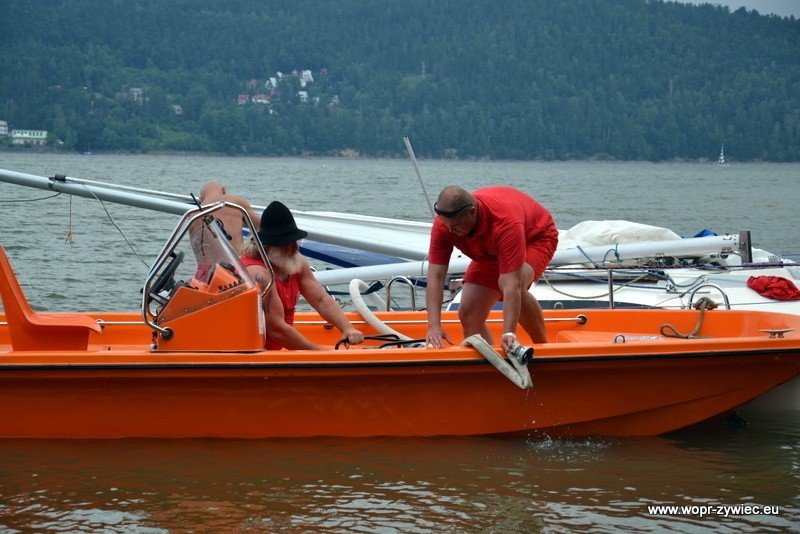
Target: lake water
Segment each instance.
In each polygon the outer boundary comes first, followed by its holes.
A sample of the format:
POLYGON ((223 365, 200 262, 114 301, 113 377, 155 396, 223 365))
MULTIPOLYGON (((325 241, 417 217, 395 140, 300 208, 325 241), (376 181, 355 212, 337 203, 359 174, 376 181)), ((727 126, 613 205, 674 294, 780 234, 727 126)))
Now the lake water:
MULTIPOLYGON (((337 440, 0 440, 0 532, 472 532, 654 532, 786 532, 800 529, 800 413, 752 413, 745 428, 718 422, 656 438, 571 440, 472 438, 337 440), (770 506, 769 514, 745 515, 737 505, 770 506), (686 510, 657 513, 653 505, 687 506, 686 510)), ((515 185, 549 207, 562 230, 585 220, 625 219, 669 228, 686 237, 706 228, 722 233, 751 230, 755 246, 786 255, 800 253, 800 233, 796 227, 800 188, 800 165, 752 164, 721 167, 711 164, 476 162, 420 161, 420 169, 432 201, 444 185, 457 184, 469 189, 495 184, 515 185)), ((153 258, 177 222, 178 217, 63 195, 45 199, 47 191, 0 184, 0 242, 8 251, 35 307, 53 310, 128 310, 140 307, 139 288, 153 258)), ((57 174, 179 193, 197 192, 204 182, 217 179, 258 206, 277 198, 294 209, 339 211, 429 221, 429 207, 411 163, 406 160, 287 159, 182 156, 73 155, 1 153, 0 168, 44 176, 57 174)))
MULTIPOLYGON (((669 164, 570 162, 564 163, 420 161, 420 169, 431 204, 442 187, 455 184, 471 189, 489 185, 510 185, 526 191, 551 210, 560 229, 566 229, 582 221, 624 219, 672 229, 680 235, 691 236, 706 228, 721 234, 750 230, 754 246, 782 254, 800 254, 800 232, 797 227, 797 212, 800 201, 800 164, 751 164, 722 167, 708 163, 679 163, 669 164)), ((127 310, 140 308, 140 288, 150 264, 177 223, 179 217, 65 195, 43 200, 51 192, 0 183, 0 203, 3 225, 1 241, 25 282, 30 282, 29 297, 37 306, 55 311, 76 309, 127 310), (64 239, 71 232, 71 244, 64 239)), ((278 198, 292 209, 339 211, 422 221, 430 220, 430 209, 418 179, 409 160, 290 159, 131 155, 75 155, 0 153, 0 168, 42 176, 60 175, 184 194, 197 193, 204 182, 217 180, 261 207, 278 198)))

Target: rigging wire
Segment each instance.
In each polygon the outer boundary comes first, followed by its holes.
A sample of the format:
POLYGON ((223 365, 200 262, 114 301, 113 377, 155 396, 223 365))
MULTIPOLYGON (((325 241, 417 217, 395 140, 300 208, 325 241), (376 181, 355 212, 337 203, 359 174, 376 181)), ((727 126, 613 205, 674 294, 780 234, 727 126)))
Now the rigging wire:
POLYGON ((62 194, 61 192, 57 192, 53 194, 45 197, 34 198, 28 199, 12 199, 0 200, 0 203, 7 203, 28 202, 32 202, 50 199, 62 194))
MULTIPOLYGON (((94 198, 100 203, 112 225, 115 227, 134 254, 145 266, 149 268, 148 263, 141 257, 127 238, 122 230, 113 219, 110 213, 101 199, 98 198, 92 191, 87 188, 94 198)), ((29 288, 30 292, 36 299, 40 306, 45 310, 50 311, 50 309, 35 289, 34 285, 25 277, 24 270, 16 268, 16 271, 23 280, 24 284, 29 288)), ((62 194, 60 191, 53 194, 43 197, 24 199, 6 199, 0 200, 0 203, 11 203, 34 202, 51 199, 62 194)), ((73 244, 72 220, 72 204, 73 196, 70 194, 70 200, 68 216, 68 229, 65 238, 65 242, 73 244)))
POLYGON ((26 295, 29 300, 32 296, 37 301, 42 309, 48 312, 52 311, 45 301, 42 298, 35 285, 30 282, 25 274, 25 270, 17 266, 13 259, 9 255, 8 259, 15 272, 17 277, 21 280, 21 284, 19 285, 27 287, 26 295))
POLYGON ((83 187, 98 201, 105 212, 108 218, 111 223, 117 230, 133 253, 145 266, 145 267, 149 268, 149 264, 141 257, 127 238, 121 228, 117 224, 106 207, 104 202, 90 189, 84 184, 79 184, 83 187))

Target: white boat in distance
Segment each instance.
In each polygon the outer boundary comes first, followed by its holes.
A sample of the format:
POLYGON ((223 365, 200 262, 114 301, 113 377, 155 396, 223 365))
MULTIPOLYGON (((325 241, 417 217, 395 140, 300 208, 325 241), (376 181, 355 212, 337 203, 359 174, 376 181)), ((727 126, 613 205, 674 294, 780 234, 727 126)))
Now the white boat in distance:
POLYGON ((729 166, 729 163, 726 163, 724 155, 724 143, 721 148, 721 149, 717 164, 720 166, 729 166))

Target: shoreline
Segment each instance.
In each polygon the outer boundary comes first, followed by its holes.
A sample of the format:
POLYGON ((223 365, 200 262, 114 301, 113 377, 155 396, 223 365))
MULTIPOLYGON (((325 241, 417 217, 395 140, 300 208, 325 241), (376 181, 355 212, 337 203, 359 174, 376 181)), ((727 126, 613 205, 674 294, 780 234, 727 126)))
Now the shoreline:
MULTIPOLYGON (((368 161, 373 160, 403 160, 408 158, 405 154, 393 156, 388 155, 380 156, 363 155, 354 150, 350 149, 338 154, 312 154, 308 153, 296 155, 236 154, 229 154, 218 152, 166 151, 106 151, 83 153, 76 151, 36 148, 19 149, 2 147, 0 153, 27 154, 54 154, 58 155, 93 156, 190 156, 216 158, 263 158, 268 159, 291 158, 314 160, 319 159, 360 160, 368 161)), ((467 158, 432 158, 418 157, 419 160, 442 162, 459 162, 463 163, 500 162, 512 163, 516 162, 551 163, 608 163, 623 164, 627 163, 642 164, 672 164, 681 163, 710 164, 717 165, 716 160, 712 158, 701 158, 697 159, 677 158, 662 160, 620 160, 605 158, 567 159, 533 159, 529 160, 517 159, 467 158)), ((800 161, 781 162, 757 159, 753 160, 728 162, 720 167, 727 167, 733 165, 760 164, 798 164, 800 161)))

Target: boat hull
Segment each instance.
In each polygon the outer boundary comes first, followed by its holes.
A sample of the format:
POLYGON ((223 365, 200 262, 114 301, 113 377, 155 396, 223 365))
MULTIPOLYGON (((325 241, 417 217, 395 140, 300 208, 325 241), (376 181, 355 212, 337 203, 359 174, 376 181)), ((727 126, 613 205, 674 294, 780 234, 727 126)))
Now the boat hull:
MULTIPOLYGON (((456 347, 445 349, 405 348, 237 353, 207 352, 154 352, 136 341, 149 334, 144 326, 124 326, 124 317, 107 317, 103 334, 93 334, 89 351, 7 351, 0 364, 0 437, 73 438, 191 438, 195 437, 252 438, 542 434, 557 436, 661 434, 726 413, 800 373, 800 341, 793 332, 775 340, 758 331, 761 326, 792 326, 795 316, 716 311, 708 315, 703 328, 710 334, 723 335, 726 329, 753 331, 753 337, 668 340, 654 334, 659 324, 669 321, 684 329, 696 323, 697 312, 645 311, 651 324, 639 324, 634 336, 629 322, 642 316, 642 311, 604 310, 586 313, 591 330, 570 322, 567 310, 547 315, 568 322, 547 324, 551 343, 535 346, 535 357, 529 365, 534 387, 524 390, 511 383, 471 347, 456 347), (622 344, 617 336, 628 336, 622 344)), ((330 344, 336 335, 313 315, 299 314, 300 328, 330 344)), ((392 312, 396 327, 419 335, 424 327, 424 314, 392 312)), ((455 316, 445 313, 450 328, 457 337, 455 316)))

